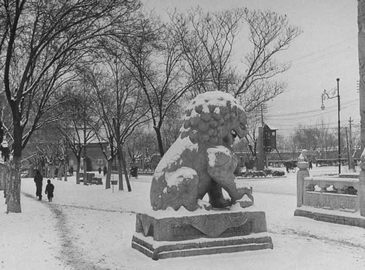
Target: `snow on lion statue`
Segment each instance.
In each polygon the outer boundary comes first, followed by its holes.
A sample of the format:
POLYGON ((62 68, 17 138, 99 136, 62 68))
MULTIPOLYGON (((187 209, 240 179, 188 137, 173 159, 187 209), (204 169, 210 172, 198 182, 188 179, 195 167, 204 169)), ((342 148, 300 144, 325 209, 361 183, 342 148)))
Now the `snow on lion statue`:
POLYGON ((179 136, 161 159, 154 173, 150 193, 151 205, 154 210, 163 210, 170 207, 177 211, 183 205, 187 210, 192 211, 203 206, 207 209, 212 208, 222 208, 232 205, 246 193, 253 201, 252 195, 245 188, 238 189, 234 181, 235 177, 233 173, 237 165, 237 159, 232 151, 231 147, 236 136, 241 138, 245 136, 246 130, 246 114, 235 98, 229 94, 218 91, 211 91, 196 96, 187 107, 183 125, 180 130, 179 136), (200 200, 208 193, 210 205, 200 200), (231 199, 225 199, 222 192, 222 187, 229 195, 231 199))

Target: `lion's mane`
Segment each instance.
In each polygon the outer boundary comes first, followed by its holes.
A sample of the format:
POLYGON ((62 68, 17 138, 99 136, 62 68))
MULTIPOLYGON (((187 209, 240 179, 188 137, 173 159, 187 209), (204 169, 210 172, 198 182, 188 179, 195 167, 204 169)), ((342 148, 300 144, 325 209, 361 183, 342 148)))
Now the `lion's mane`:
POLYGON ((222 144, 222 139, 227 136, 235 125, 246 122, 246 117, 243 109, 231 95, 217 91, 212 91, 200 95, 194 99, 186 110, 183 124, 180 130, 180 135, 182 139, 188 136, 192 143, 214 145, 218 145, 222 144))

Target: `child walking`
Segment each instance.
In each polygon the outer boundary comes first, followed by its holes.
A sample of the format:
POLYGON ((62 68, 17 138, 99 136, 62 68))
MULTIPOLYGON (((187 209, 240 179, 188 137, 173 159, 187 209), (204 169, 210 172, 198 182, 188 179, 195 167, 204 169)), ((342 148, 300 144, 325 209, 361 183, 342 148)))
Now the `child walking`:
POLYGON ((49 201, 50 202, 52 202, 53 195, 54 189, 54 185, 52 184, 50 178, 49 180, 48 178, 46 187, 45 191, 45 195, 46 193, 49 201))

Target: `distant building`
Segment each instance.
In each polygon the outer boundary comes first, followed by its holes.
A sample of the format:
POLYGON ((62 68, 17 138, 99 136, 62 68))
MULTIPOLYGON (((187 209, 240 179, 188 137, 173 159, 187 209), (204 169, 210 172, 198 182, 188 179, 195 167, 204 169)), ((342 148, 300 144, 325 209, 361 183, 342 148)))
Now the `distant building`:
MULTIPOLYGON (((91 142, 86 145, 86 167, 87 171, 97 171, 100 167, 102 170, 104 166, 107 166, 107 161, 101 149, 100 144, 102 144, 102 147, 106 149, 106 148, 108 144, 107 142, 98 143, 100 142, 91 142)), ((74 171, 76 170, 77 166, 77 161, 75 156, 72 151, 69 150, 68 156, 69 158, 69 168, 72 167, 74 171)), ((83 158, 81 158, 81 167, 82 169, 84 165, 83 162, 83 158)))

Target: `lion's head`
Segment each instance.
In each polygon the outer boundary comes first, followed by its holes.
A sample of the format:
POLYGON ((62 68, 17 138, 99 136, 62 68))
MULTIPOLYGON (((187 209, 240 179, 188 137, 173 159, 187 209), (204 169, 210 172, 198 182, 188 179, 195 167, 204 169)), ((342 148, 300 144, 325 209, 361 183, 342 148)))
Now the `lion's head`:
POLYGON ((180 136, 182 139, 188 136, 193 143, 203 143, 209 145, 220 145, 231 146, 235 137, 237 136, 241 138, 245 136, 246 132, 246 126, 247 122, 246 115, 242 107, 234 97, 227 93, 219 91, 212 91, 200 94, 193 99, 186 110, 183 126, 180 130, 180 136))

